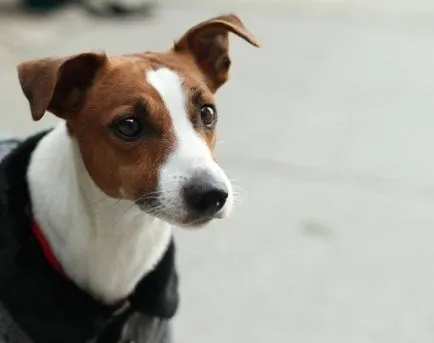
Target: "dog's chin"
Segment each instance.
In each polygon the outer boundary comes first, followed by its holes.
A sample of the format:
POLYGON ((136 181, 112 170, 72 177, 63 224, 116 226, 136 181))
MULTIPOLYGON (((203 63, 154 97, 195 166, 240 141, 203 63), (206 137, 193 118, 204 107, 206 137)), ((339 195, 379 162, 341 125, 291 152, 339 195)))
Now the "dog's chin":
POLYGON ((204 227, 208 224, 217 219, 225 217, 221 212, 211 216, 200 216, 192 214, 179 210, 163 210, 155 211, 152 206, 150 207, 145 204, 147 203, 140 203, 136 202, 137 207, 143 212, 153 216, 175 226, 183 228, 199 229, 204 227))
POLYGON ((209 224, 217 218, 215 217, 202 217, 191 215, 186 215, 181 217, 169 213, 161 214, 155 215, 155 216, 175 226, 180 227, 186 229, 199 229, 203 228, 209 224))
POLYGON ((180 227, 187 229, 199 229, 203 228, 209 224, 217 218, 213 217, 210 217, 198 218, 192 217, 190 218, 177 224, 180 227))

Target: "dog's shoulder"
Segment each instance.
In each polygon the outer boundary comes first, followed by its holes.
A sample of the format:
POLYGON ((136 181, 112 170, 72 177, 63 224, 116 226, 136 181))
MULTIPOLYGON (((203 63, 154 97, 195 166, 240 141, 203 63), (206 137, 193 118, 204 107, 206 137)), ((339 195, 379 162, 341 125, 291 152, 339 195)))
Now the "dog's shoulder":
POLYGON ((3 159, 3 158, 19 145, 20 141, 17 139, 6 136, 0 134, 0 163, 3 159))

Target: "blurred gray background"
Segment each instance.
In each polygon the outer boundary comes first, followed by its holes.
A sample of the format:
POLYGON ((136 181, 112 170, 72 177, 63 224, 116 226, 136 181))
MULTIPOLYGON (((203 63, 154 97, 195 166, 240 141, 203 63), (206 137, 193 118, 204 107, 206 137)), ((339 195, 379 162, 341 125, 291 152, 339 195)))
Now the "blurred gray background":
POLYGON ((24 136, 53 123, 54 119, 48 115, 39 124, 31 121, 27 104, 17 82, 15 66, 19 61, 40 57, 70 54, 87 50, 106 50, 109 54, 165 49, 189 27, 204 19, 229 11, 238 14, 263 44, 262 49, 254 49, 238 39, 232 38, 232 79, 217 96, 220 109, 220 143, 217 154, 241 193, 239 204, 232 217, 201 231, 177 231, 181 274, 182 306, 175 322, 176 342, 189 343, 293 342, 302 343, 430 343, 434 342, 434 120, 434 1, 411 0, 290 0, 161 1, 154 17, 124 20, 91 18, 73 5, 47 17, 26 16, 8 11, 0 12, 0 130, 24 136))

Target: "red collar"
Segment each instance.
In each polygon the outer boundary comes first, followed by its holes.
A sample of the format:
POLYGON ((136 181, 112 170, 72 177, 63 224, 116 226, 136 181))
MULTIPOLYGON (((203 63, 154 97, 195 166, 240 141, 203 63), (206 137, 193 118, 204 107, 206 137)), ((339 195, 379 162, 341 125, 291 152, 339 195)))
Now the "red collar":
POLYGON ((38 241, 46 258, 53 268, 57 271, 63 273, 63 270, 61 265, 57 258, 55 256, 50 246, 44 236, 39 226, 36 222, 37 221, 33 221, 32 224, 32 230, 38 241))

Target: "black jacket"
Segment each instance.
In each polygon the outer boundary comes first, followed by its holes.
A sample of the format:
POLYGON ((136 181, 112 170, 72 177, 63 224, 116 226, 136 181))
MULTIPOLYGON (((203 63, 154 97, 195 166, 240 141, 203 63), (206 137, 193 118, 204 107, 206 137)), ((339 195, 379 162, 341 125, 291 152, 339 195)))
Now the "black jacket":
MULTIPOLYGON (((0 342, 2 342, 1 332, 2 308, 6 309, 12 319, 29 337, 33 343, 83 343, 87 342, 108 343, 131 341, 138 343, 150 343, 165 342, 167 331, 168 320, 175 314, 178 306, 178 283, 174 260, 175 256, 174 242, 172 241, 164 256, 157 266, 139 282, 135 290, 124 303, 112 307, 102 304, 80 289, 62 274, 57 272, 47 260, 38 242, 31 229, 32 212, 26 175, 32 153, 40 140, 46 132, 34 136, 19 144, 0 164, 0 342)), ((9 342, 7 337, 3 337, 3 342, 9 342)))

